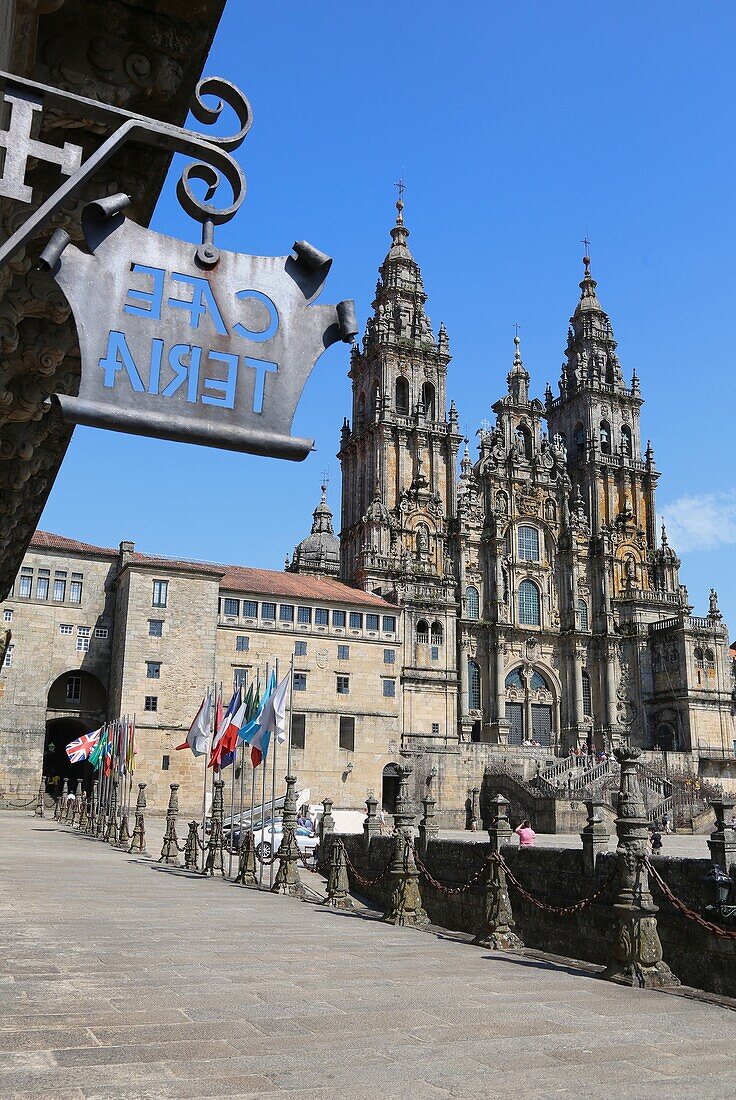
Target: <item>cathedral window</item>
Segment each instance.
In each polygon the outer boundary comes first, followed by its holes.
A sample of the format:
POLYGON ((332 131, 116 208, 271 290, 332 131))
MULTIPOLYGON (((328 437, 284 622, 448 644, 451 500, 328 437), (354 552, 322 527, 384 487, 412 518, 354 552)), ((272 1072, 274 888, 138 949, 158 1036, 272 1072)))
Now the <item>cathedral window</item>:
POLYGON ((599 428, 600 448, 602 454, 609 455, 611 454, 611 431, 610 424, 605 420, 601 420, 599 428))
POLYGON ((520 669, 518 668, 508 674, 505 680, 505 686, 507 689, 514 688, 524 692, 525 688, 525 684, 520 669))
POLYGON ((549 686, 546 680, 542 674, 536 670, 534 670, 530 679, 530 690, 534 691, 545 690, 549 690, 549 686))
POLYGON ((431 421, 435 421, 435 388, 431 382, 425 382, 422 387, 422 401, 424 408, 426 418, 431 421))
POLYGON ((589 631, 589 622, 588 607, 586 601, 583 599, 578 599, 578 619, 579 629, 582 631, 589 631))
POLYGON ((481 687, 480 670, 479 665, 471 658, 468 662, 468 704, 470 710, 480 710, 481 706, 481 687))
POLYGON ((526 579, 520 583, 518 603, 520 624, 535 626, 541 626, 540 591, 532 580, 526 579))
POLYGON ((584 426, 579 422, 575 427, 573 436, 576 452, 581 455, 585 453, 586 439, 586 434, 584 426))
POLYGON ((479 596, 478 589, 474 586, 467 586, 465 593, 465 614, 467 619, 479 619, 479 596))
POLYGON ((436 621, 431 624, 431 644, 434 646, 441 646, 443 643, 443 628, 441 622, 436 621))
POLYGON ((530 561, 540 561, 539 535, 538 530, 534 527, 524 525, 518 528, 517 538, 518 552, 521 560, 530 561))
POLYGON ((523 425, 519 425, 516 429, 515 436, 519 453, 529 461, 532 457, 532 438, 531 433, 527 427, 523 425))
POLYGON ((582 670, 582 698, 583 714, 588 717, 592 717, 592 705, 591 684, 590 677, 587 671, 582 670))
POLYGON ((418 621, 416 628, 416 639, 418 644, 429 644, 429 625, 427 621, 422 619, 418 621))
POLYGON ((395 406, 397 415, 409 415, 409 384, 407 379, 403 377, 399 377, 396 381, 395 388, 395 406))
POLYGON ((693 653, 697 669, 698 668, 704 668, 704 658, 703 651, 701 647, 695 646, 693 653))
POLYGON ((621 432, 621 452, 624 457, 632 457, 632 436, 630 428, 626 425, 623 425, 621 432))
POLYGON ((713 669, 715 666, 715 659, 714 652, 710 649, 706 649, 704 655, 706 664, 709 669, 713 669))

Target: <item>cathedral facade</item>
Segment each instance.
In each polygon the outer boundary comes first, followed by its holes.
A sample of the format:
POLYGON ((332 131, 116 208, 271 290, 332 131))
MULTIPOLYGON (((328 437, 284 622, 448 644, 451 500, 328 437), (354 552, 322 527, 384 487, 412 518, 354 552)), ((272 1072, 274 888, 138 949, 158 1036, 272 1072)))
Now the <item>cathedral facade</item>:
POLYGON ((625 742, 649 752, 681 753, 706 760, 734 758, 734 680, 727 633, 712 590, 708 616, 693 617, 676 554, 657 525, 656 490, 659 477, 651 444, 641 445, 640 412, 643 401, 638 377, 624 378, 610 319, 601 305, 586 255, 579 299, 570 321, 558 396, 548 386, 543 401, 532 396, 518 336, 504 394, 491 406, 497 420, 480 428, 477 459, 473 459, 463 442, 456 407, 447 397, 451 355, 444 325, 434 337, 419 265, 411 254, 401 200, 362 346, 351 355, 352 421, 343 424, 339 457, 342 470, 341 580, 382 596, 404 608, 403 747, 411 753, 442 745, 485 744, 523 753, 525 746, 561 755, 579 748, 602 752, 625 742))

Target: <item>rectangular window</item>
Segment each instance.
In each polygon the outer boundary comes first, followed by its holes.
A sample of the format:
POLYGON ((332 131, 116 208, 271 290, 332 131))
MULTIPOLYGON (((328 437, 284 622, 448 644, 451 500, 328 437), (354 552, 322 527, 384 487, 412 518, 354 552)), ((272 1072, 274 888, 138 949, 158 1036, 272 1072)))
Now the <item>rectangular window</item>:
POLYGON ((432 723, 431 728, 432 735, 439 735, 440 731, 440 727, 439 723, 432 723))
POLYGON ((160 678, 161 662, 148 661, 146 664, 146 672, 147 678, 158 679, 160 678))
POLYGON ((383 653, 384 655, 383 659, 385 664, 393 665, 395 662, 395 649, 384 649, 383 653))
POLYGON ((337 675, 336 682, 336 693, 345 695, 349 694, 349 675, 337 675))
POLYGON ((5 622, 12 622, 14 613, 12 609, 5 609, 3 613, 3 618, 5 622))
POLYGON ((396 694, 396 683, 395 679, 384 678, 382 682, 383 684, 383 698, 395 698, 396 694))
POLYGON ((8 668, 12 667, 14 644, 9 644, 7 649, 3 663, 3 667, 8 668))
POLYGON ((257 601, 244 600, 242 606, 242 616, 248 618, 256 618, 258 614, 258 605, 257 601))
POLYGON ((80 604, 82 600, 83 574, 74 572, 71 574, 70 593, 70 602, 80 604))
POLYGON ((304 672, 294 672, 293 677, 293 691, 307 691, 307 674, 304 672))
POLYGON ((312 618, 312 609, 309 607, 300 606, 297 610, 297 623, 305 625, 311 624, 312 618))
POLYGON ((363 619, 363 613, 351 612, 349 616, 349 623, 350 629, 362 629, 363 619))
POLYGON ((539 531, 533 527, 524 525, 518 528, 518 546, 519 556, 521 560, 530 561, 540 561, 539 531))
POLYGON ((248 669, 239 667, 234 669, 233 678, 233 690, 236 691, 240 688, 245 691, 247 684, 248 669))
POLYGON ((306 714, 293 714, 291 725, 291 744, 293 749, 297 749, 304 750, 305 746, 305 738, 306 714))
POLYGON ((57 576, 54 580, 53 593, 53 600, 56 602, 64 602, 66 595, 66 579, 57 576))
POLYGON ((295 656, 307 656, 307 641, 296 641, 294 651, 295 656))
POLYGON ((66 700, 72 702, 79 702, 81 698, 81 676, 69 676, 66 685, 66 700))
POLYGON ((163 633, 163 620, 153 619, 148 620, 148 633, 150 637, 161 637, 163 633))
POLYGON ((261 618, 265 620, 275 620, 276 614, 276 604, 264 602, 261 605, 261 618))
POLYGON ((354 751, 355 739, 355 717, 341 716, 339 723, 339 748, 348 751, 354 751))
POLYGON ((90 640, 88 636, 82 636, 78 635, 76 641, 76 651, 81 652, 86 652, 89 650, 90 640))
POLYGON ((343 611, 333 610, 332 615, 332 623, 333 627, 344 628, 346 621, 346 613, 343 611))
POLYGON ((249 636, 236 636, 236 652, 247 652, 249 649, 249 636))
POLYGON ((60 624, 59 629, 60 635, 73 635, 73 624, 60 624))
POLYGON ((162 755, 162 770, 169 770, 170 764, 170 755, 162 755))
POLYGON ((292 623, 294 620, 294 605, 285 605, 283 604, 279 606, 279 618, 281 622, 287 622, 292 623))
POLYGON ((348 645, 338 645, 337 650, 337 654, 338 660, 349 660, 350 650, 348 645))
POLYGON ((168 581, 164 580, 153 580, 152 606, 165 608, 167 607, 168 593, 168 581))
POLYGON ((77 636, 89 638, 91 633, 91 628, 82 626, 77 626, 77 636))
POLYGON ((239 599, 231 598, 224 598, 223 603, 223 615, 230 617, 238 617, 240 609, 240 603, 239 599))
POLYGON ((47 600, 49 595, 50 570, 46 569, 39 569, 36 585, 36 598, 42 600, 47 600))
POLYGON ((432 646, 430 651, 431 661, 439 661, 439 648, 436 646, 432 646))
POLYGON ((329 625, 329 613, 328 609, 320 608, 315 609, 315 625, 329 625))
POLYGON ((158 706, 158 696, 145 696, 144 710, 148 712, 157 712, 158 706))
POLYGON ((369 631, 377 631, 379 628, 379 616, 375 614, 366 614, 366 629, 369 631))
POLYGON ((97 627, 99 628, 95 628, 94 635, 95 639, 105 640, 108 639, 109 633, 108 628, 101 628, 97 627))
POLYGON ((21 574, 19 580, 19 596, 25 598, 30 598, 32 589, 33 569, 25 567, 21 570, 21 574))
POLYGON ((394 633, 396 629, 396 617, 391 615, 384 615, 382 625, 383 632, 390 633, 394 633))

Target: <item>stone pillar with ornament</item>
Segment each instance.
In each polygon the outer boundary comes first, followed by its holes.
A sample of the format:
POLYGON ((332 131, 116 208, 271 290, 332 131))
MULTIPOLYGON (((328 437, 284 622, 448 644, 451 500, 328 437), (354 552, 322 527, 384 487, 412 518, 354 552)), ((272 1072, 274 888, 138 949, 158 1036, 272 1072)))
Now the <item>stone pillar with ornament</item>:
POLYGON ((320 850, 322 848, 325 835, 334 831, 335 825, 335 821, 332 812, 333 800, 326 797, 323 801, 323 814, 320 821, 319 828, 319 832, 320 850))
POLYGON ((407 926, 423 926, 430 922, 423 908, 419 885, 419 872, 414 855, 413 834, 415 819, 409 795, 408 779, 412 772, 412 766, 405 764, 399 767, 400 782, 394 817, 395 829, 391 862, 389 869, 389 880, 391 891, 387 907, 382 918, 384 922, 407 926))
POLYGON ((170 784, 170 797, 167 809, 166 820, 166 829, 161 852, 158 862, 177 867, 181 866, 179 856, 180 848, 176 828, 179 809, 178 796, 179 784, 170 784))
POLYGON ((365 801, 367 812, 363 827, 364 844, 366 849, 369 848, 372 837, 380 834, 380 824, 377 814, 377 801, 373 791, 370 791, 365 801))
POLYGON ((587 823, 580 834, 583 846, 583 867, 586 874, 594 876, 596 872, 596 863, 598 854, 608 851, 610 836, 603 819, 602 809, 607 804, 588 799, 584 802, 588 815, 587 823))
POLYGON ((296 793, 295 795, 296 777, 288 774, 285 779, 287 789, 284 803, 282 839, 276 857, 280 862, 271 888, 272 892, 286 894, 293 897, 303 898, 306 892, 300 879, 298 867, 299 851, 296 838, 297 816, 296 793))
POLYGON ((36 816, 44 817, 44 800, 46 792, 46 777, 42 775, 40 782, 37 798, 37 804, 34 812, 36 816))
POLYGON ((135 819, 134 828, 129 849, 129 853, 136 852, 139 854, 146 854, 145 837, 145 811, 147 803, 145 793, 146 783, 139 783, 137 799, 135 809, 135 819))
POLYGON ((509 844, 512 836, 508 815, 509 802, 503 795, 499 794, 490 801, 491 820, 489 830, 490 851, 486 862, 483 882, 482 923, 474 939, 474 944, 496 950, 512 950, 523 946, 523 942, 514 931, 515 924, 504 869, 499 859, 502 845, 509 844))
POLYGON ((422 800, 423 811, 423 815, 420 821, 418 830, 419 834, 419 846, 422 853, 426 853, 429 841, 437 838, 439 832, 439 828, 435 820, 435 810, 436 802, 429 792, 422 800))
POLYGON ((616 928, 612 960, 601 976, 605 979, 640 988, 654 988, 679 985, 679 981, 664 961, 657 929, 657 909, 651 894, 645 860, 648 853, 648 819, 637 770, 640 750, 633 748, 616 748, 614 755, 621 768, 616 821, 618 844, 616 852, 617 868, 613 907, 616 920, 616 928))
POLYGON ((728 874, 736 861, 736 831, 732 826, 734 802, 721 799, 711 800, 711 805, 715 813, 716 821, 716 826, 708 841, 712 864, 720 868, 728 874))

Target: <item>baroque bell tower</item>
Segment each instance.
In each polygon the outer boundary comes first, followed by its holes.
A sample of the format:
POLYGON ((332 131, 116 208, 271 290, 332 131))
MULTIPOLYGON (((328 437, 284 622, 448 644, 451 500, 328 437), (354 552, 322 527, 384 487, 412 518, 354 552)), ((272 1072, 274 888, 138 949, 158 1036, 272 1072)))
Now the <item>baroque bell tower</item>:
POLYGON ((451 521, 456 512, 456 464, 461 440, 454 403, 447 409, 446 383, 450 354, 447 332, 441 324, 436 340, 424 306, 427 299, 419 267, 408 246, 409 231, 403 222, 403 185, 399 185, 396 221, 390 232, 392 243, 379 271, 372 316, 368 319, 362 348, 352 350, 349 375, 352 382, 352 421, 343 423, 339 455, 342 473, 341 579, 405 606, 404 673, 405 731, 443 734, 453 729, 457 678, 454 655, 456 598, 455 571, 450 545, 451 521), (421 679, 423 691, 412 698, 413 672, 421 679))

